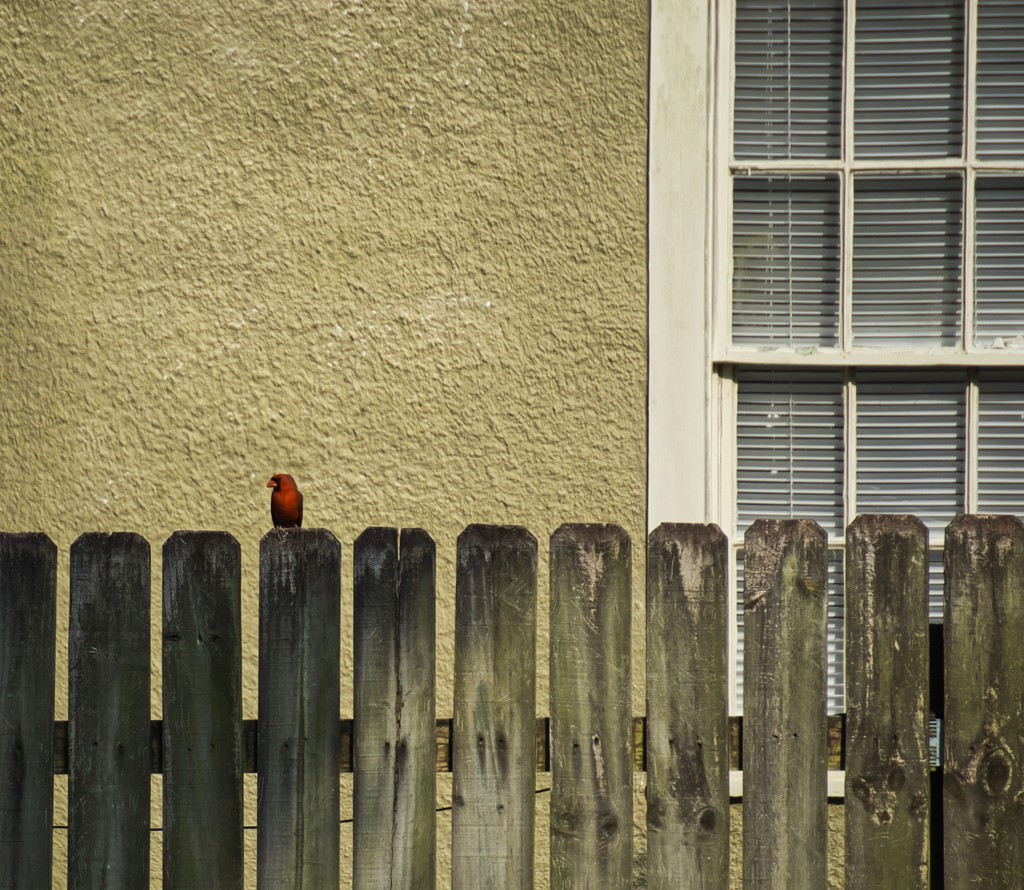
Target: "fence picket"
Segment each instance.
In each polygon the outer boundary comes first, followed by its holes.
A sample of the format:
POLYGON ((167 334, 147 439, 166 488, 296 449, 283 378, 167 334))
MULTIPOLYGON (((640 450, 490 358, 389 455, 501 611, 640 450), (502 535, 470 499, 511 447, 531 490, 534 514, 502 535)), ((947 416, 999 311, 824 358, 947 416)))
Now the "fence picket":
POLYGON ((647 578, 647 804, 648 849, 647 887, 652 890, 686 887, 705 890, 728 888, 729 824, 727 685, 727 539, 717 526, 663 524, 648 537, 647 578))
POLYGON ((633 765, 630 650, 631 610, 631 540, 620 527, 609 525, 563 525, 551 537, 551 752, 552 774, 550 875, 553 890, 600 887, 604 890, 624 890, 631 886, 632 850, 632 769, 633 765))
POLYGON ((150 546, 140 535, 89 533, 78 538, 71 546, 69 666, 69 819, 68 888, 145 887, 149 886, 150 750, 150 546))
POLYGON ((1024 700, 1024 672, 1021 668, 1020 648, 1024 635, 1024 523, 1012 516, 960 516, 947 527, 946 537, 944 790, 943 801, 945 887, 950 888, 1019 886, 1024 869, 1024 839, 1021 834, 1021 801, 1024 797, 1024 737, 1021 730, 1021 704, 1024 700))
POLYGON ((929 675, 928 638, 928 531, 922 522, 910 516, 860 515, 847 531, 846 584, 846 617, 849 630, 846 640, 847 743, 846 748, 846 890, 909 890, 928 887, 928 818, 929 808, 928 693, 929 675))
POLYGON ((537 540, 523 528, 475 525, 467 528, 458 539, 456 590, 455 691, 453 773, 452 890, 528 890, 533 887, 535 759, 537 540))
POLYGON ((356 540, 354 548, 354 713, 355 717, 353 863, 354 887, 430 890, 435 886, 435 546, 429 536, 421 530, 387 528, 369 528, 356 540))
POLYGON ((43 534, 0 533, 0 664, 0 769, 4 778, 0 798, 0 886, 12 888, 51 887, 53 784, 53 743, 56 591, 56 546, 43 534))
POLYGON ((178 890, 198 890, 209 887, 242 890, 243 880, 242 723, 241 692, 240 548, 236 540, 226 533, 176 531, 163 547, 163 797, 164 807, 163 864, 164 886, 178 890))
POLYGON ((745 534, 744 653, 745 673, 743 739, 744 789, 743 847, 744 886, 780 890, 819 890, 826 885, 826 794, 827 790, 825 652, 827 571, 827 536, 822 528, 810 520, 756 520, 745 534))
POLYGON ((340 645, 340 543, 325 529, 279 529, 265 535, 260 545, 258 802, 257 807, 257 887, 261 890, 314 890, 337 886, 339 881, 340 645))

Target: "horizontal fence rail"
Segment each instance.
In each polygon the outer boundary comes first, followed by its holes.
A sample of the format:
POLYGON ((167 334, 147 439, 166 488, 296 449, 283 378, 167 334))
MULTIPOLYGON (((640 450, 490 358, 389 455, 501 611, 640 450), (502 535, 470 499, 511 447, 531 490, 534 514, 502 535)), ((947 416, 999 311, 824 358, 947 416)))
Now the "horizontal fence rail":
POLYGON ((457 888, 534 887, 535 775, 551 771, 551 887, 632 887, 634 774, 646 772, 647 887, 726 888, 729 869, 729 769, 744 769, 743 884, 763 888, 825 887, 827 770, 846 769, 846 887, 1010 886, 1024 868, 1020 802, 1024 797, 1024 663, 1016 653, 1024 636, 1024 525, 1015 517, 960 516, 946 531, 943 648, 929 645, 927 530, 912 516, 861 516, 846 530, 846 715, 825 715, 827 540, 811 520, 758 520, 745 537, 744 717, 728 716, 728 540, 714 525, 659 526, 646 540, 646 715, 630 714, 633 585, 631 539, 616 525, 564 525, 550 538, 550 717, 537 717, 538 544, 519 527, 470 526, 457 542, 454 716, 435 715, 435 544, 422 530, 369 528, 354 545, 354 719, 339 718, 342 547, 326 529, 274 530, 260 542, 259 721, 241 719, 240 546, 226 533, 177 531, 163 547, 162 722, 150 719, 150 545, 137 535, 89 533, 71 546, 68 721, 54 722, 57 550, 45 535, 0 533, 0 887, 34 889, 52 884, 53 774, 68 773, 68 887, 149 885, 150 773, 163 773, 163 877, 167 887, 243 887, 242 776, 257 773, 257 888, 280 890, 338 886, 339 773, 354 772, 353 869, 355 888, 436 886, 436 773, 452 772, 452 883, 457 888), (929 719, 943 715, 942 778, 929 763, 929 719))

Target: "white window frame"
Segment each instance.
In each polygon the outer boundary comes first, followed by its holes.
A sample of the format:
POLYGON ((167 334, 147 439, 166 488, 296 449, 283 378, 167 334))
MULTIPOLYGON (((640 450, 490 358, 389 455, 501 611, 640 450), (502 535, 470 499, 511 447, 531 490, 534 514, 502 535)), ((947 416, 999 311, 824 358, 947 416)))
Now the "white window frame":
MULTIPOLYGON (((841 160, 736 161, 733 157, 734 38, 735 0, 652 0, 648 175, 648 317, 649 339, 648 410, 648 529, 666 521, 710 521, 721 525, 735 550, 743 543, 736 537, 736 368, 743 366, 839 367, 848 381, 855 367, 962 367, 967 374, 965 508, 974 512, 978 503, 978 370, 985 368, 1024 368, 1024 351, 974 345, 975 194, 978 174, 1024 177, 1024 162, 979 160, 975 157, 978 0, 967 0, 965 8, 964 139, 960 157, 914 161, 853 158, 855 4, 844 2, 842 129, 843 148, 841 160), (856 173, 923 173, 960 173, 963 184, 962 324, 960 343, 952 347, 897 348, 853 346, 850 295, 852 291, 853 178, 856 173), (736 173, 831 173, 839 177, 842 228, 839 345, 811 353, 790 349, 749 349, 731 345, 732 228, 732 179, 736 173)), ((856 500, 856 384, 844 384, 845 425, 844 520, 852 522, 856 500)), ((730 586, 730 664, 736 664, 735 559, 730 586)), ((829 793, 842 795, 842 774, 830 774, 829 793)), ((829 548, 845 549, 845 539, 831 538, 829 548)), ((730 684, 730 712, 736 713, 736 692, 730 684)))

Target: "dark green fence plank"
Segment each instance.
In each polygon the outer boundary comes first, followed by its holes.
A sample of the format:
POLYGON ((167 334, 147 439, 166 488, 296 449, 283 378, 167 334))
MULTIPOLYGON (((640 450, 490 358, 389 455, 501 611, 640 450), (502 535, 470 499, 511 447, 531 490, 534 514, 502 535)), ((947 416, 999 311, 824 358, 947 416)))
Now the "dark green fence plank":
POLYGON ((257 806, 257 885, 260 890, 318 890, 337 886, 339 881, 340 637, 340 544, 334 536, 324 529, 276 529, 263 537, 260 548, 258 801, 257 806))
POLYGON ((0 732, 0 886, 10 888, 49 888, 51 884, 52 835, 54 680, 56 593, 56 546, 43 534, 0 533, 0 732))
POLYGON ((610 525, 565 525, 551 538, 551 753, 552 775, 550 876, 552 890, 603 888, 607 890, 624 890, 631 886, 632 849, 633 755, 630 649, 631 609, 631 543, 622 528, 610 525))
POLYGON ((533 887, 535 762, 537 542, 533 536, 522 527, 470 526, 459 536, 456 591, 452 886, 454 890, 526 890, 533 887))
POLYGON ((162 736, 163 766, 163 886, 177 890, 241 890, 243 881, 242 717, 241 696, 240 547, 227 533, 179 531, 169 538, 163 548, 163 715, 162 736))
POLYGON ((1024 638, 1024 526, 1017 517, 961 516, 946 531, 944 788, 943 811, 945 885, 949 890, 971 887, 1016 887, 1024 884, 1024 768, 1024 673, 1020 649, 1024 638))
POLYGON ((648 862, 647 887, 651 890, 685 887, 700 890, 728 888, 729 853, 729 746, 727 708, 728 599, 726 581, 728 541, 717 525, 664 524, 649 535, 647 563, 647 718, 646 727, 648 862))
POLYGON ((68 887, 72 890, 88 888, 142 888, 149 887, 150 739, 150 545, 139 535, 91 533, 81 536, 71 547, 69 670, 69 822, 68 887))
POLYGON ((929 756, 928 737, 929 632, 928 627, 928 531, 922 522, 910 516, 861 515, 847 531, 846 573, 846 675, 847 727, 846 760, 846 890, 910 890, 928 887, 929 756))
POLYGON ((430 890, 435 886, 436 763, 435 724, 435 546, 422 530, 406 529, 399 534, 395 528, 370 528, 361 535, 354 546, 354 712, 355 716, 353 862, 354 888, 430 890))
POLYGON ((820 526, 810 520, 757 520, 745 534, 743 774, 743 881, 745 887, 784 890, 820 890, 827 885, 826 860, 827 767, 826 752, 826 645, 827 536, 820 526))

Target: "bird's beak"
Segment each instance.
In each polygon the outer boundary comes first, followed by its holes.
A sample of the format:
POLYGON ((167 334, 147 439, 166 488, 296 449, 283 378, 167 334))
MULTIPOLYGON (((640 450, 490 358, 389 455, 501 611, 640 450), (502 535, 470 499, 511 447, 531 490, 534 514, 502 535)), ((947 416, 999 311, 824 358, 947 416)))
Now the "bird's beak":
POLYGON ((273 480, 271 480, 268 482, 266 487, 270 488, 274 488, 275 484, 273 480))

